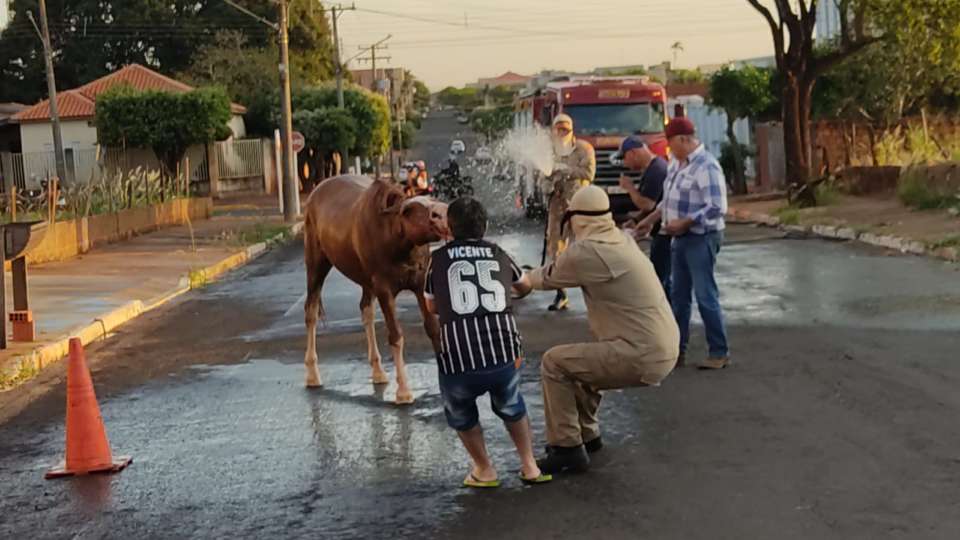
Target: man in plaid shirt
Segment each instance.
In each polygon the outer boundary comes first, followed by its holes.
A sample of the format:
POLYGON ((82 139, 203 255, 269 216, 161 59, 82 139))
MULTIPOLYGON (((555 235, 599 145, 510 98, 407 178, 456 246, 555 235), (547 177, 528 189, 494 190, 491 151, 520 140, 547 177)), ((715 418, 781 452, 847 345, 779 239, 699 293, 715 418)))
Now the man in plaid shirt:
POLYGON ((710 154, 696 136, 694 124, 687 117, 678 117, 671 120, 666 130, 669 147, 675 159, 671 162, 665 183, 663 200, 654 212, 637 226, 638 233, 646 235, 654 223, 661 220, 660 234, 672 235, 672 306, 680 331, 680 356, 678 366, 684 362, 689 333, 692 299, 695 293, 700 314, 704 324, 709 351, 708 358, 698 366, 703 369, 722 369, 730 363, 725 324, 714 273, 716 258, 723 240, 724 216, 727 210, 726 183, 722 169, 715 157, 710 154))

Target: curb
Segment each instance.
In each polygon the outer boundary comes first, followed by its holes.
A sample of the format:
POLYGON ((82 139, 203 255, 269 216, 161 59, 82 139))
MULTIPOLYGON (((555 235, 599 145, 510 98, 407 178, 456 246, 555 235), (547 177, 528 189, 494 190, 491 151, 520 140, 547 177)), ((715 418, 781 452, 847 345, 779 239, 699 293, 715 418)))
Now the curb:
POLYGON ((767 226, 790 232, 816 236, 822 238, 842 240, 852 240, 908 254, 927 256, 936 258, 951 262, 960 262, 960 252, 957 248, 947 247, 936 249, 930 249, 921 242, 891 235, 882 235, 866 232, 859 232, 853 228, 824 225, 783 225, 777 217, 730 207, 727 213, 727 217, 735 220, 767 226))
POLYGON ((289 227, 288 233, 281 233, 265 241, 253 245, 214 264, 192 272, 187 276, 182 276, 177 286, 146 303, 140 300, 135 300, 93 319, 91 323, 68 332, 65 337, 39 347, 27 353, 15 356, 0 375, 11 376, 12 384, 0 387, 0 392, 12 390, 38 375, 40 371, 66 357, 69 351, 69 339, 77 336, 85 346, 99 339, 106 338, 110 332, 122 325, 150 311, 166 304, 189 291, 202 287, 225 273, 248 263, 265 253, 274 245, 283 241, 286 234, 296 237, 303 231, 303 222, 298 222, 289 227))

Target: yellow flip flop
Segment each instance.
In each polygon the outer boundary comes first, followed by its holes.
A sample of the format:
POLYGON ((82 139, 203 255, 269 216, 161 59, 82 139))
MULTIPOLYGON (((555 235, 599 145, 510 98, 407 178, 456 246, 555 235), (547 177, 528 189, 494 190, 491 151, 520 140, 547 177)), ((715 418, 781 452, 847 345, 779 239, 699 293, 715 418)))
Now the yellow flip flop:
POLYGON ((496 488, 500 486, 500 480, 483 481, 479 480, 471 473, 463 482, 463 487, 476 488, 496 488))
POLYGON ((535 485, 547 483, 552 481, 553 479, 552 475, 548 474, 541 474, 537 477, 533 478, 526 478, 520 473, 519 475, 522 482, 527 485, 535 485))

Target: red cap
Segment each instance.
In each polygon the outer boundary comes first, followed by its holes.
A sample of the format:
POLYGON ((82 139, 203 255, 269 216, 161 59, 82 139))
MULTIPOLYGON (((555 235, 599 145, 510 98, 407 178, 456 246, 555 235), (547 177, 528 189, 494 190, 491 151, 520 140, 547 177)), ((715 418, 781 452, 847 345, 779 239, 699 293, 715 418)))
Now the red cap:
POLYGON ((685 117, 674 117, 670 121, 665 130, 665 134, 668 140, 669 139, 675 136, 684 135, 695 135, 695 126, 689 118, 685 117))

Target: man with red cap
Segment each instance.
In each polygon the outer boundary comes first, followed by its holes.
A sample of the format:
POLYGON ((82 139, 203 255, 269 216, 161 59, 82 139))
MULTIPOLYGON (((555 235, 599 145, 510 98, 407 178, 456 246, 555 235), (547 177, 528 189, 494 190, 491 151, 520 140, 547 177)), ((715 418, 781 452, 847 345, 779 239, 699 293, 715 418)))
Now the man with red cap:
POLYGON ((645 235, 657 221, 661 221, 661 232, 673 237, 672 248, 672 279, 671 302, 680 332, 680 358, 678 365, 683 363, 689 338, 689 324, 694 293, 704 325, 709 351, 707 359, 698 366, 703 369, 722 369, 730 363, 725 324, 714 273, 716 258, 722 244, 725 225, 724 216, 727 210, 726 184, 724 174, 716 158, 707 151, 697 137, 693 123, 687 117, 678 117, 671 120, 666 129, 668 144, 674 157, 669 168, 662 201, 654 212, 638 225, 637 231, 645 235))

